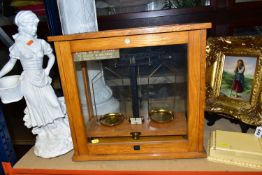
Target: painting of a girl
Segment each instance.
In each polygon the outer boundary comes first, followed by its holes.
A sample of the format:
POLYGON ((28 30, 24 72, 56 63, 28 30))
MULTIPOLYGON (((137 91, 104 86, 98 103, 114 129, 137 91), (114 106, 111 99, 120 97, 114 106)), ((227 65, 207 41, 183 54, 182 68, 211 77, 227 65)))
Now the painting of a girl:
POLYGON ((243 60, 242 59, 238 59, 240 60, 237 60, 237 63, 234 71, 235 75, 234 78, 232 85, 232 89, 231 94, 232 95, 232 91, 235 92, 233 95, 235 95, 235 97, 239 97, 238 93, 242 93, 244 90, 244 79, 245 65, 243 60))
POLYGON ((220 95, 242 100, 248 101, 250 98, 253 83, 255 70, 256 70, 257 61, 257 57, 247 56, 226 56, 224 62, 224 64, 221 84, 220 91, 220 95))

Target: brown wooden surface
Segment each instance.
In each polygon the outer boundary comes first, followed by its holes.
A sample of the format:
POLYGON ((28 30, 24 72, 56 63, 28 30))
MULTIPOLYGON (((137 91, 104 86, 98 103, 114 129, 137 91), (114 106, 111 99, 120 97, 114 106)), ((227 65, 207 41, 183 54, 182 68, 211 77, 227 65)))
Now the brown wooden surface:
POLYGON ((177 44, 182 44, 187 43, 188 39, 188 35, 187 32, 176 32, 175 35, 173 31, 169 33, 145 34, 143 35, 127 36, 116 37, 106 38, 91 39, 81 40, 76 40, 71 42, 71 51, 74 52, 90 51, 101 50, 105 50, 127 48, 137 47, 156 46, 166 45, 177 44), (124 43, 128 40, 131 43, 124 43))
MULTIPOLYGON (((62 52, 62 48, 60 47, 64 47, 61 44, 57 43, 53 44, 55 45, 56 56, 59 69, 59 71, 62 87, 64 94, 65 101, 67 110, 68 118, 70 125, 71 134, 73 143, 75 145, 74 148, 75 154, 78 154, 78 151, 79 149, 77 145, 77 139, 78 139, 75 134, 75 126, 71 123, 73 123, 73 115, 74 115, 71 108, 72 107, 70 104, 67 90, 66 77, 67 72, 65 70, 63 64, 63 60, 71 56, 71 54, 65 56, 65 58, 62 52)), ((65 47, 70 50, 70 47, 68 43, 62 43, 64 46, 65 47)))
POLYGON ((77 81, 75 73, 75 69, 73 60, 71 52, 70 43, 68 42, 62 42, 58 43, 55 43, 55 47, 57 55, 57 59, 59 67, 60 74, 62 85, 63 90, 65 98, 68 116, 71 129, 71 134, 73 139, 75 154, 79 154, 86 153, 88 152, 87 148, 85 145, 87 144, 86 137, 84 122, 79 95, 77 85, 77 81))
MULTIPOLYGON (((184 140, 188 137, 184 136, 142 136, 137 140, 133 139, 130 134, 130 136, 128 137, 103 137, 97 138, 99 141, 99 143, 131 143, 129 142, 139 144, 143 142, 152 142, 167 141, 171 141, 184 140)), ((89 143, 91 143, 90 141, 89 143)))
POLYGON ((188 109, 188 133, 189 145, 190 145, 189 149, 190 151, 194 151, 198 150, 199 125, 199 118, 200 118, 199 114, 200 91, 200 56, 201 49, 200 44, 200 30, 196 30, 194 31, 190 31, 189 33, 188 54, 188 89, 187 87, 188 93, 187 105, 188 109))
POLYGON ((93 118, 94 113, 93 112, 92 102, 90 98, 87 97, 91 97, 91 95, 89 83, 89 78, 87 69, 87 65, 86 62, 81 62, 81 69, 83 78, 85 93, 86 100, 88 108, 86 109, 88 109, 88 113, 89 121, 93 118))
POLYGON ((197 23, 199 24, 194 24, 174 25, 170 25, 154 27, 148 27, 134 28, 124 29, 110 30, 97 32, 93 32, 80 34, 67 35, 59 36, 52 36, 48 37, 48 41, 66 41, 79 40, 95 38, 106 38, 118 36, 140 35, 145 34, 160 33, 171 32, 186 31, 200 29, 204 29, 211 28, 211 23, 197 23))
POLYGON ((149 120, 145 120, 145 122, 141 125, 132 125, 127 121, 129 120, 124 120, 122 124, 113 127, 105 126, 102 125, 95 120, 95 117, 87 126, 87 136, 90 137, 125 137, 123 136, 131 137, 130 133, 133 132, 141 132, 141 136, 145 136, 174 135, 186 135, 187 133, 187 123, 185 115, 182 113, 176 113, 174 118, 175 119, 167 123, 157 123, 149 120))
POLYGON ((162 139, 161 141, 145 141, 137 143, 135 142, 127 142, 109 143, 111 142, 106 143, 88 144, 88 147, 90 151, 90 154, 98 155, 102 155, 127 154, 146 154, 151 153, 151 154, 155 153, 159 154, 164 153, 187 152, 188 152, 188 142, 186 139, 170 140, 166 140, 162 139), (139 146, 140 148, 139 150, 135 150, 133 146, 139 146))
POLYGON ((204 116, 205 106, 206 88, 206 80, 205 75, 206 75, 205 71, 206 65, 206 30, 201 30, 200 33, 200 90, 199 109, 199 122, 198 141, 198 150, 199 152, 204 151, 203 145, 204 141, 204 116))
POLYGON ((88 154, 74 155, 72 160, 77 161, 96 160, 142 160, 146 159, 150 160, 155 159, 161 160, 159 159, 167 159, 186 158, 204 158, 206 157, 206 153, 204 152, 186 152, 160 153, 154 152, 156 153, 141 154, 137 153, 129 154, 120 154, 102 155, 96 155, 92 154, 86 155, 88 154))

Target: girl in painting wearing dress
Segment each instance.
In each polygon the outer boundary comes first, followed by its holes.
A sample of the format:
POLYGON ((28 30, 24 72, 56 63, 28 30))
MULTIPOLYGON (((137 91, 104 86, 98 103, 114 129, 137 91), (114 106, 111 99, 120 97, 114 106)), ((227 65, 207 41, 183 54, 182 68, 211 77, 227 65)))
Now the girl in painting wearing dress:
POLYGON ((29 11, 20 11, 15 18, 15 23, 18 27, 18 33, 13 36, 15 43, 9 48, 10 54, 10 59, 2 69, 0 72, 0 77, 1 77, 8 73, 14 66, 18 59, 21 63, 23 71, 20 77, 21 90, 27 105, 24 118, 25 124, 28 128, 33 128, 32 132, 37 135, 34 151, 36 155, 47 158, 54 157, 66 153, 72 149, 72 141, 69 128, 64 104, 62 100, 57 98, 51 85, 51 78, 49 77, 49 73, 54 63, 55 59, 50 46, 45 40, 39 39, 36 37, 37 27, 39 20, 33 12, 29 11), (46 68, 43 68, 43 59, 44 55, 47 55, 49 59, 46 68))
POLYGON ((232 86, 232 91, 235 91, 235 96, 238 97, 239 97, 238 93, 242 93, 244 90, 244 77, 245 67, 244 63, 242 59, 239 59, 237 62, 237 63, 236 67, 234 71, 235 75, 232 86))

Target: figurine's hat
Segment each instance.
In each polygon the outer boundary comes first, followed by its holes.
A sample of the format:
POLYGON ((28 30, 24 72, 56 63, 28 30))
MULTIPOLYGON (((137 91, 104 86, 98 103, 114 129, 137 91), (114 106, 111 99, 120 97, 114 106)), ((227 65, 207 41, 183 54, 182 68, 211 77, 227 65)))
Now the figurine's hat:
POLYGON ((25 10, 27 11, 22 11, 18 12, 15 18, 15 23, 17 26, 21 26, 22 24, 29 23, 39 22, 39 20, 37 16, 31 11, 29 10, 25 10))

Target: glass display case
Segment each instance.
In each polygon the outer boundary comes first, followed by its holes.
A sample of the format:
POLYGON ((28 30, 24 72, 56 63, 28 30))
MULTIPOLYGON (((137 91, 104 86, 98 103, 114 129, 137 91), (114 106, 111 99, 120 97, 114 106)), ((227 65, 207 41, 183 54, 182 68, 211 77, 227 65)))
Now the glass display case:
POLYGON ((107 160, 187 158, 206 157, 203 145, 203 122, 205 90, 205 53, 206 29, 211 27, 211 23, 200 23, 202 24, 176 25, 118 30, 61 36, 49 37, 49 41, 54 41, 57 58, 63 90, 65 97, 74 146, 74 160, 107 160))

